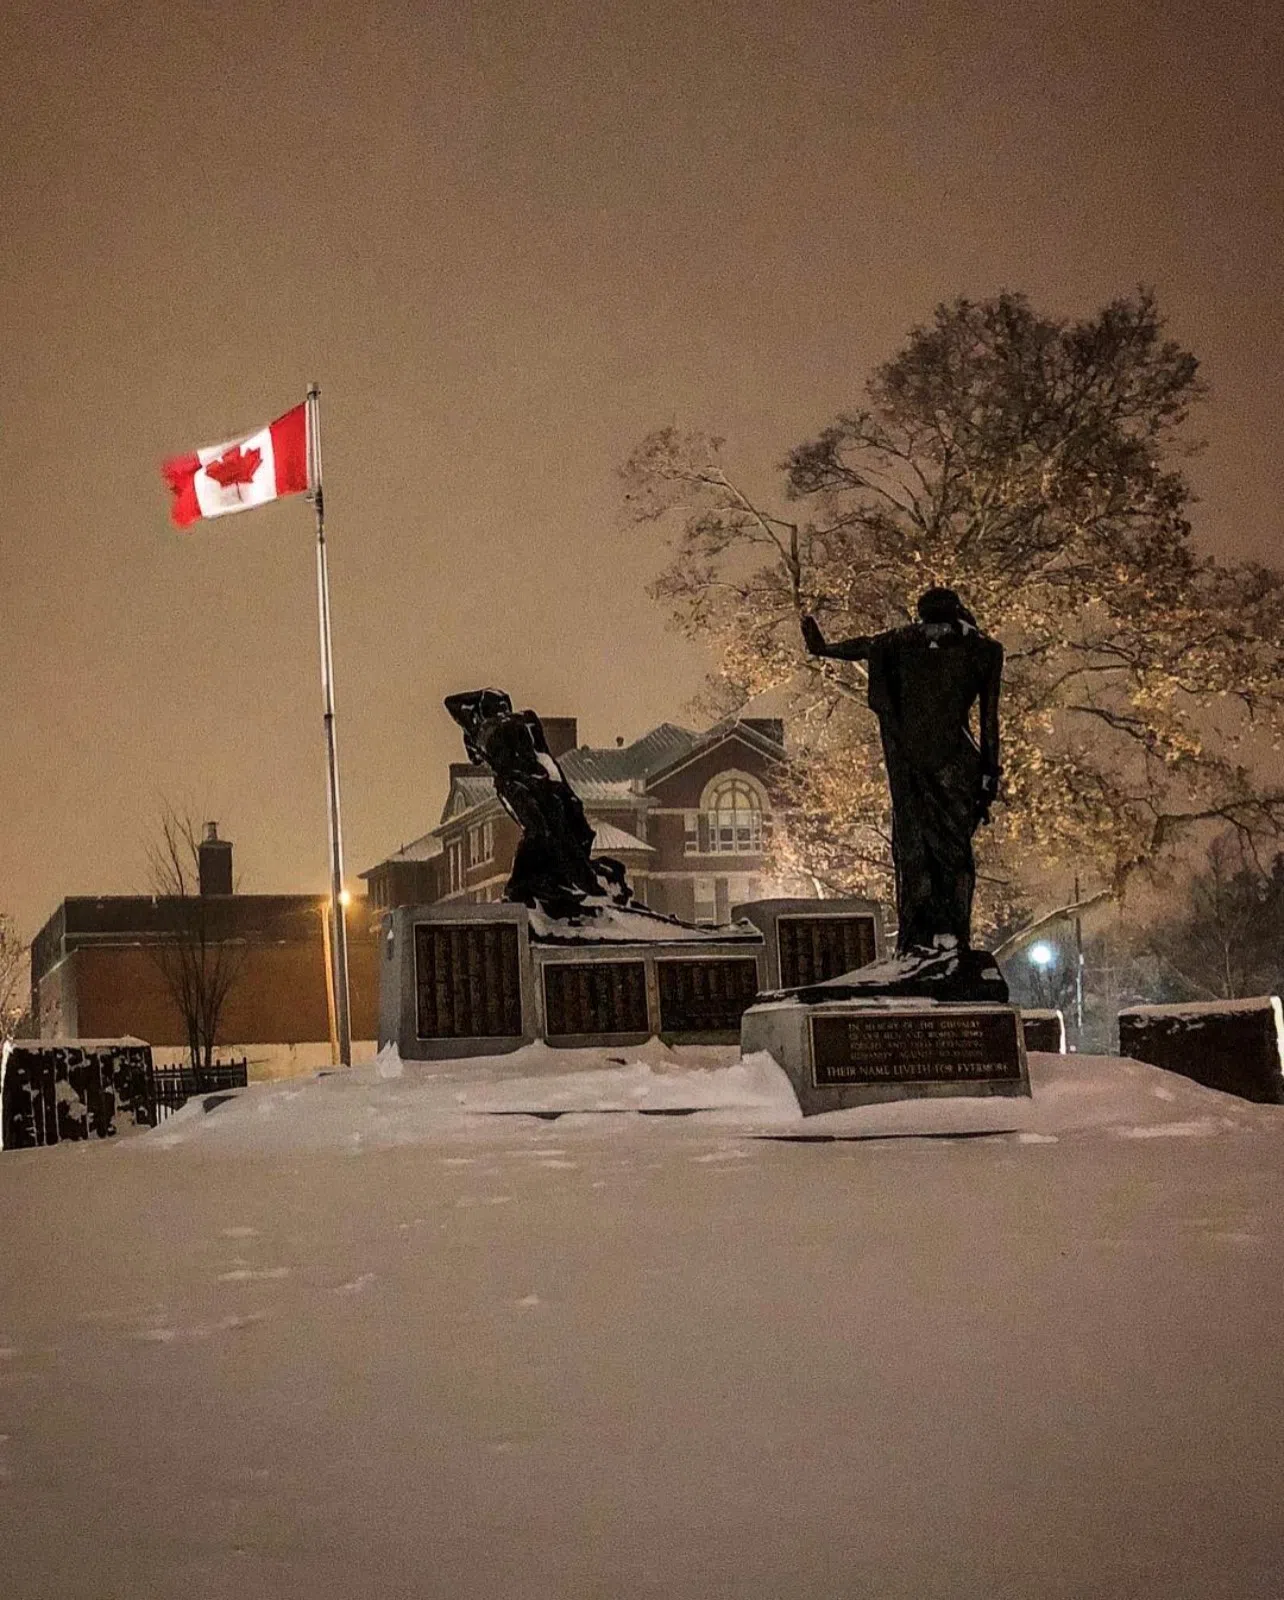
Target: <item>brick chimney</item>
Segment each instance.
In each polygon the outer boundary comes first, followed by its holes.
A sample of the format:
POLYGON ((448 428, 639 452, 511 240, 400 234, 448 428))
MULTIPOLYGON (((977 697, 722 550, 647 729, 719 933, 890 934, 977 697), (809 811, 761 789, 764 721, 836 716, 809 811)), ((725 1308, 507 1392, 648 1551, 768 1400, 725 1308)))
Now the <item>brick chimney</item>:
POLYGON ((229 895, 233 894, 232 859, 232 843, 218 838, 216 822, 206 822, 204 826, 204 836, 198 847, 198 865, 199 891, 202 896, 229 895))
POLYGON ((577 717, 540 717, 550 754, 556 759, 578 747, 577 717))

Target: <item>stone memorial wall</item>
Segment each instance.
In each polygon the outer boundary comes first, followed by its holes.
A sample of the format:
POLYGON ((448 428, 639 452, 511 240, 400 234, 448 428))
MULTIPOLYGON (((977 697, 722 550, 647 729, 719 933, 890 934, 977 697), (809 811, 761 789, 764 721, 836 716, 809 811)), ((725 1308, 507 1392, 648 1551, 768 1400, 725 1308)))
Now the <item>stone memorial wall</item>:
POLYGON ((1261 1103, 1284 1104, 1284 1018, 1279 997, 1265 997, 1200 1004, 1138 1006, 1119 1013, 1120 1054, 1181 1074, 1205 1086, 1261 1103))
POLYGON ((609 918, 564 922, 531 913, 522 905, 503 903, 399 907, 384 916, 380 970, 380 1044, 395 1043, 403 1060, 432 1060, 503 1052, 540 1038, 568 1047, 637 1043, 655 1033, 669 1042, 735 1042, 742 1015, 763 986, 763 936, 752 923, 704 930, 626 908, 612 908, 609 918))
POLYGON ((104 1041, 15 1041, 5 1046, 0 1071, 0 1149, 30 1148, 69 1141, 111 1137, 128 1126, 155 1126, 156 1109, 151 1080, 151 1048, 140 1041, 127 1039, 104 1041))
POLYGON ((1031 1009, 1021 1008, 1021 1017, 1026 1050, 1048 1053, 1065 1053, 1067 1048, 1063 1013, 1058 1009, 1031 1009))

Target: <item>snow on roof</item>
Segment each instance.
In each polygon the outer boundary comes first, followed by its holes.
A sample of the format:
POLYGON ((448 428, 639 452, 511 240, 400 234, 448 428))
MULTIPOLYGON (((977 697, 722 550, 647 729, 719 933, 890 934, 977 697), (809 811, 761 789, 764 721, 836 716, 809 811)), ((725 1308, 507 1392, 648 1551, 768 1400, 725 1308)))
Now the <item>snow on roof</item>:
POLYGON ((419 861, 431 859, 442 854, 444 849, 442 841, 430 832, 405 846, 385 859, 395 861, 419 861))
POLYGON ((582 784, 619 783, 647 777, 695 748, 705 736, 666 721, 628 745, 606 748, 581 747, 567 752, 559 759, 567 777, 582 798, 586 798, 582 784))
POLYGON ((654 848, 627 831, 607 822, 602 822, 595 825, 594 853, 628 851, 654 853, 654 848))

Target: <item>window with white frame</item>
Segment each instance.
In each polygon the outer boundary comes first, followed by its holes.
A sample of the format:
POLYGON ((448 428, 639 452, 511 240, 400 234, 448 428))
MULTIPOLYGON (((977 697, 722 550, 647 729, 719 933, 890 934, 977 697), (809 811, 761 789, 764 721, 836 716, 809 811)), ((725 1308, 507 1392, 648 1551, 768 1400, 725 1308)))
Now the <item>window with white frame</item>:
POLYGON ((464 867, 463 842, 460 838, 448 842, 447 851, 449 893, 454 893, 462 888, 464 879, 464 867))
POLYGON ((705 848, 710 853, 745 855, 761 853, 763 848, 763 798, 758 786, 742 774, 726 774, 711 784, 705 795, 701 820, 706 837, 705 848))
POLYGON ((468 861, 470 869, 493 860, 494 850, 494 840, 493 819, 471 826, 468 830, 468 861))

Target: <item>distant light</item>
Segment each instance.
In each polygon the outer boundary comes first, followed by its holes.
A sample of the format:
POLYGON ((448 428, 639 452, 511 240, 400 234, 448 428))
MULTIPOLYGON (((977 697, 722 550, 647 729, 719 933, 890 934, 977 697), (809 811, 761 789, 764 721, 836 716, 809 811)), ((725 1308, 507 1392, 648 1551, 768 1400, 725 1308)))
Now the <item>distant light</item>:
POLYGON ((339 902, 341 906, 346 907, 350 905, 352 900, 352 894, 346 889, 342 889, 339 895, 339 902))
POLYGON ((1045 942, 1041 941, 1031 946, 1027 952, 1030 963, 1041 969, 1045 969, 1054 964, 1056 959, 1056 953, 1052 946, 1045 942))

